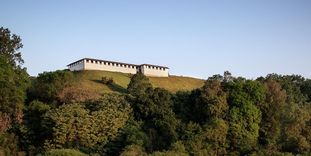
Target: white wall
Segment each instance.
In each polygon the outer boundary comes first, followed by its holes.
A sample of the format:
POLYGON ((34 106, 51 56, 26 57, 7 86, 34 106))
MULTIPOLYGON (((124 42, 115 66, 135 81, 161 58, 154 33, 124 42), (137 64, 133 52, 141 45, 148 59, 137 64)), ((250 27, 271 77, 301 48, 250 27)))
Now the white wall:
POLYGON ((116 72, 127 73, 136 74, 138 69, 136 68, 138 67, 140 68, 142 73, 147 76, 162 77, 168 77, 169 75, 169 69, 167 68, 160 67, 149 65, 140 65, 142 66, 124 64, 118 63, 106 62, 94 60, 93 60, 84 59, 79 62, 76 63, 69 66, 68 67, 70 71, 90 70, 100 70, 116 72))
POLYGON ((142 67, 141 65, 142 73, 147 76, 162 77, 168 77, 169 71, 169 69, 167 68, 163 68, 147 65, 143 65, 142 67))
POLYGON ((94 60, 92 64, 90 59, 89 62, 85 62, 85 70, 101 70, 117 72, 127 73, 136 74, 137 72, 136 66, 130 65, 132 66, 121 64, 123 65, 114 63, 114 66, 113 63, 108 63, 111 65, 108 65, 107 61, 105 65, 104 62, 100 63, 100 61, 97 61, 97 64, 94 60))

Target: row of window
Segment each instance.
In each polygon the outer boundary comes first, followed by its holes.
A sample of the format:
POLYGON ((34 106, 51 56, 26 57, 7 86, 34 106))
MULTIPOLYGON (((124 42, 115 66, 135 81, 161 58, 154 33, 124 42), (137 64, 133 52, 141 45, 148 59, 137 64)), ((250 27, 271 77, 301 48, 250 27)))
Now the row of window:
MULTIPOLYGON (((87 63, 103 64, 106 65, 111 66, 109 65, 120 67, 118 66, 127 68, 131 68, 135 69, 134 68, 138 69, 139 68, 138 66, 123 64, 110 62, 106 62, 94 60, 86 60, 87 63)), ((161 67, 146 65, 144 65, 146 68, 160 70, 164 70, 165 72, 165 68, 161 67)))
POLYGON ((165 68, 161 67, 156 67, 158 66, 154 67, 156 66, 144 65, 146 68, 160 70, 164 70, 165 72, 165 68))
POLYGON ((90 63, 88 62, 98 64, 102 64, 110 66, 110 65, 120 67, 118 66, 128 68, 134 68, 132 69, 136 68, 137 70, 138 67, 131 65, 117 63, 107 62, 98 61, 94 60, 86 60, 87 63, 90 63))

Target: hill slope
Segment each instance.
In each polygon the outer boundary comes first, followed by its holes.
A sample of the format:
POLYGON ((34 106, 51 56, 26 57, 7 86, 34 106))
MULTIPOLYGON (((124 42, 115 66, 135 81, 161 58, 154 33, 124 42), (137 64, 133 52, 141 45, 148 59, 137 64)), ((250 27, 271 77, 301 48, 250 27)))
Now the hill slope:
MULTIPOLYGON (((109 92, 121 92, 119 93, 125 92, 128 84, 130 82, 131 74, 120 73, 116 72, 100 71, 80 71, 78 72, 74 72, 75 76, 77 79, 77 83, 76 85, 90 89, 100 93, 109 92), (112 78, 114 82, 112 85, 106 85, 101 82, 102 77, 112 78)), ((154 87, 159 87, 164 88, 172 92, 175 92, 179 90, 191 90, 203 86, 204 80, 195 78, 176 76, 171 76, 169 77, 149 77, 149 79, 151 83, 154 87)))

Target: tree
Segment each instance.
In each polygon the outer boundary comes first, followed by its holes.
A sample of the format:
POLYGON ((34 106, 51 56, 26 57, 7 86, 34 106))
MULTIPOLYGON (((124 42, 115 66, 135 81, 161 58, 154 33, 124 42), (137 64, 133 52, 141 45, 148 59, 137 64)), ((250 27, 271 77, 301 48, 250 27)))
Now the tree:
POLYGON ((206 81, 204 86, 202 88, 200 97, 201 99, 200 101, 205 104, 206 108, 206 116, 209 118, 225 118, 227 114, 229 107, 227 101, 227 93, 224 92, 221 86, 221 82, 217 80, 214 80, 210 81, 206 81))
POLYGON ((144 94, 144 93, 148 88, 152 88, 152 86, 149 81, 149 80, 146 76, 141 73, 136 73, 138 74, 133 75, 133 77, 132 77, 127 89, 129 93, 130 94, 134 96, 140 95, 144 94))
POLYGON ((296 154, 301 153, 310 152, 311 147, 310 143, 311 141, 310 124, 311 118, 310 114, 311 110, 308 106, 299 107, 299 105, 295 103, 288 103, 286 106, 285 110, 282 114, 281 119, 282 117, 282 124, 281 135, 280 144, 283 151, 287 152, 291 152, 296 154))
POLYGON ((128 99, 132 106, 135 120, 144 122, 143 127, 144 132, 147 134, 149 139, 152 144, 146 147, 146 150, 150 152, 152 151, 159 150, 167 149, 177 138, 176 129, 179 121, 177 120, 173 111, 173 102, 171 94, 167 90, 159 88, 153 89, 147 77, 140 73, 133 76, 128 86, 128 91, 130 95, 128 99))
POLYGON ((21 123, 23 114, 22 111, 24 105, 24 101, 26 97, 25 91, 29 84, 29 80, 28 75, 25 68, 21 68, 21 63, 23 63, 20 52, 17 52, 22 46, 20 38, 16 34, 11 35, 10 31, 1 27, 0 30, 0 89, 1 87, 0 94, 0 121, 1 121, 0 125, 7 125, 2 127, 0 133, 5 131, 10 128, 11 123, 16 122, 21 123))
POLYGON ((258 138, 259 134, 259 125, 261 121, 261 114, 260 110, 256 106, 256 104, 262 103, 264 99, 265 95, 265 88, 260 82, 256 81, 246 80, 240 79, 236 79, 234 82, 228 83, 226 87, 229 93, 228 101, 230 106, 229 121, 229 131, 230 145, 231 151, 238 151, 242 153, 242 154, 246 154, 252 151, 257 145, 258 138))
POLYGON ((30 100, 39 100, 48 103, 58 102, 58 96, 64 88, 71 87, 74 81, 74 77, 73 73, 69 71, 64 71, 58 70, 54 72, 46 72, 39 74, 37 78, 33 81, 32 87, 30 88, 28 92, 28 96, 30 100))
POLYGON ((6 59, 9 64, 15 67, 24 63, 24 61, 21 56, 21 52, 18 51, 23 47, 23 44, 21 42, 21 41, 20 37, 14 34, 11 34, 10 30, 6 28, 0 27, 0 55, 6 59))
POLYGON ((110 140, 114 138, 117 134, 120 128, 124 126, 129 117, 131 109, 128 103, 119 95, 110 94, 105 96, 99 102, 92 103, 85 105, 76 103, 63 105, 58 108, 52 110, 48 112, 45 118, 46 122, 50 121, 52 122, 53 138, 46 141, 46 148, 87 148, 90 150, 100 150, 110 140))
POLYGON ((307 98, 308 96, 308 102, 311 102, 311 79, 307 79, 307 80, 303 82, 301 86, 301 90, 302 94, 304 94, 307 98))
POLYGON ((50 128, 47 124, 46 126, 45 123, 44 118, 47 112, 52 108, 48 105, 42 102, 38 101, 33 101, 27 106, 26 106, 24 119, 24 123, 27 129, 26 136, 24 136, 27 140, 23 141, 28 151, 31 151, 34 146, 36 152, 38 152, 42 150, 42 145, 44 144, 45 140, 52 136, 52 132, 50 128))
POLYGON ((282 89, 279 83, 278 84, 275 80, 269 79, 263 84, 265 84, 266 90, 265 102, 261 103, 258 106, 262 113, 262 120, 260 126, 260 143, 266 148, 274 150, 277 150, 277 144, 280 138, 279 139, 281 132, 281 115, 283 110, 284 112, 284 107, 286 103, 286 94, 285 90, 282 89))

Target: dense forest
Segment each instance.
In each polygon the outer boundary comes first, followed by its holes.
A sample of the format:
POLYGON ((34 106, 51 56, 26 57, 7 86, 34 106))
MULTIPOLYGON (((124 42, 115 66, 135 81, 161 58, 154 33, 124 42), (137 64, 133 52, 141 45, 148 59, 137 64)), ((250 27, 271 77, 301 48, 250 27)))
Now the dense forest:
MULTIPOLYGON (((20 51, 23 46, 20 37, 1 27, 0 34, 0 155, 8 156, 13 155, 40 155, 44 156, 65 155, 79 156, 88 155, 97 156, 101 155, 144 156, 150 155, 159 156, 182 156, 191 155, 195 156, 216 155, 311 155, 311 80, 298 75, 284 75, 272 74, 252 80, 241 77, 233 77, 230 72, 226 72, 222 75, 215 75, 208 78, 205 82, 203 87, 188 91, 170 92, 161 88, 154 88, 146 77, 141 74, 133 75, 125 93, 107 93, 100 95, 94 93, 82 87, 78 88, 72 85, 76 81, 72 72, 65 70, 41 73, 36 77, 30 77, 24 67, 20 51)), ((113 80, 104 81, 101 83, 113 83, 113 80)))

